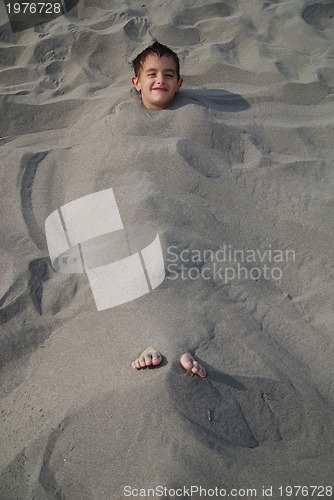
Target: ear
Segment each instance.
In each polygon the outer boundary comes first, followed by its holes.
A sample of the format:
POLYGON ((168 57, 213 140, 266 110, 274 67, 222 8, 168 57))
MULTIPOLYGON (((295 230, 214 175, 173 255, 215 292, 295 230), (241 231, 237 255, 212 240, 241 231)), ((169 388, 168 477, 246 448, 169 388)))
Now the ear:
POLYGON ((178 84, 178 89, 181 87, 183 83, 183 79, 179 79, 178 84))
POLYGON ((132 83, 136 89, 136 90, 140 92, 141 88, 138 77, 134 76, 133 75, 131 79, 132 83))

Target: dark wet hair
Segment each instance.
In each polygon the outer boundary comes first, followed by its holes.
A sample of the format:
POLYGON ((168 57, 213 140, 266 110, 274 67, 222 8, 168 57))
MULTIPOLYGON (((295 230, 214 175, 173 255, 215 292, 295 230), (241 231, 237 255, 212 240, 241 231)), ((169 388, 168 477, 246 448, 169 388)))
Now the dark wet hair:
POLYGON ((136 77, 138 77, 145 61, 149 55, 154 54, 158 55, 160 57, 165 56, 169 56, 173 58, 176 64, 176 69, 177 79, 180 80, 180 65, 178 55, 168 47, 155 41, 152 45, 143 50, 132 62, 133 69, 136 77))

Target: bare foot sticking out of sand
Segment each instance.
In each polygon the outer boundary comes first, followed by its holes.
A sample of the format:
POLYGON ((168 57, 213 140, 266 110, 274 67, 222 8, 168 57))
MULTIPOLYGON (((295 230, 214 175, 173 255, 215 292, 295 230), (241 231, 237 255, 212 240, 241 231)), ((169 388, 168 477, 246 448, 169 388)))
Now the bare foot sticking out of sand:
POLYGON ((160 352, 155 349, 154 347, 150 346, 144 350, 136 360, 132 363, 132 367, 136 369, 139 369, 144 368, 148 366, 156 366, 160 364, 162 360, 162 356, 160 352))
POLYGON ((198 363, 190 353, 186 353, 181 356, 180 361, 180 362, 184 369, 197 375, 203 378, 206 377, 206 372, 204 368, 198 363))

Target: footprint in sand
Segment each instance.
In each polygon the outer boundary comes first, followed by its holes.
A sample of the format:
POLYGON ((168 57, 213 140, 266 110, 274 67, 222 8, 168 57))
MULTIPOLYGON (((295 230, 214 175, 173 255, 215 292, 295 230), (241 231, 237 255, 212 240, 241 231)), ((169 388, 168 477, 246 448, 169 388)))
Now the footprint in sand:
POLYGON ((123 29, 127 36, 132 40, 140 40, 144 37, 148 30, 151 25, 151 24, 147 19, 143 18, 138 18, 137 16, 137 18, 129 20, 123 29))
POLYGON ((318 4, 311 5, 304 9, 302 13, 302 17, 304 21, 318 29, 323 30, 327 28, 334 28, 334 3, 323 4, 317 3, 318 4))
POLYGON ((113 26, 124 22, 124 21, 129 19, 129 15, 124 12, 120 12, 122 13, 115 13, 113 14, 109 13, 105 15, 95 23, 90 25, 90 28, 93 30, 99 31, 103 30, 108 29, 113 26))
POLYGON ((82 29, 82 28, 71 23, 72 24, 69 24, 68 28, 67 28, 69 32, 73 33, 77 33, 83 30, 82 29))
POLYGON ((38 25, 34 27, 34 31, 37 33, 40 38, 42 38, 50 34, 48 33, 50 32, 45 32, 45 27, 42 23, 42 25, 38 25))
POLYGON ((71 47, 72 41, 70 35, 66 38, 63 36, 61 37, 43 38, 41 40, 36 46, 34 52, 35 58, 39 63, 43 63, 48 61, 59 60, 64 60, 68 58, 71 47))
POLYGON ((232 15, 235 9, 232 8, 224 3, 215 3, 213 4, 200 6, 182 10, 178 15, 174 16, 174 23, 178 25, 193 25, 198 22, 211 18, 227 17, 232 15))

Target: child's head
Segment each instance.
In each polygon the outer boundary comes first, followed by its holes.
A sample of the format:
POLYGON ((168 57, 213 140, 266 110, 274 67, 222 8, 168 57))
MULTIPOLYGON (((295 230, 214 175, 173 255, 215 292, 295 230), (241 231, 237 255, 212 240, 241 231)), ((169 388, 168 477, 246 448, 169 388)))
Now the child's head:
POLYGON ((183 81, 180 77, 179 59, 176 53, 166 46, 154 41, 154 43, 141 52, 132 62, 135 75, 132 78, 132 82, 136 89, 140 92, 144 106, 150 109, 160 110, 168 106, 172 101, 177 91, 182 85, 183 81))

